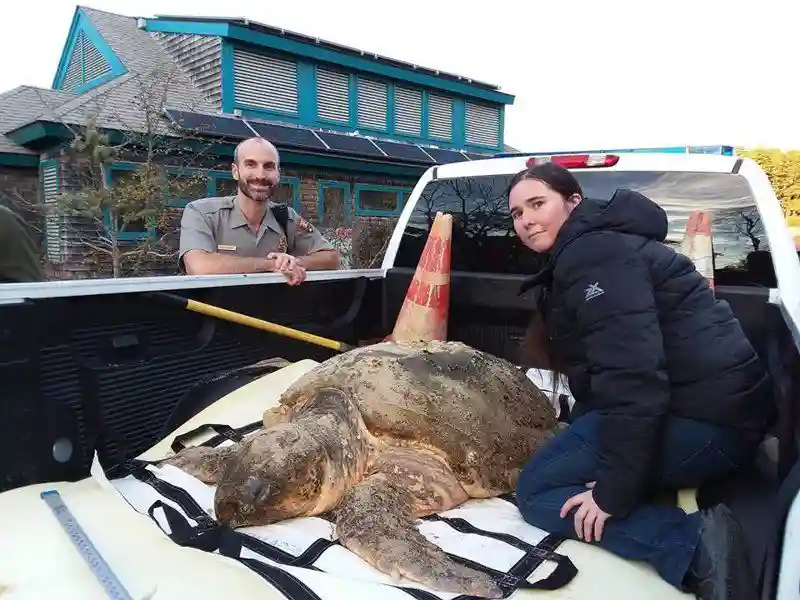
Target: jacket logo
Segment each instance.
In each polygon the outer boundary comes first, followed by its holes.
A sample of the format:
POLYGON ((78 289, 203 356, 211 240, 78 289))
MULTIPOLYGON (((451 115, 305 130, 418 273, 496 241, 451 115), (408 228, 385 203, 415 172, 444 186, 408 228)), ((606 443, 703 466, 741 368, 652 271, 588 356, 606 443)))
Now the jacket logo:
POLYGON ((599 286, 599 282, 594 282, 588 286, 585 290, 585 301, 590 300, 604 294, 604 290, 599 286))

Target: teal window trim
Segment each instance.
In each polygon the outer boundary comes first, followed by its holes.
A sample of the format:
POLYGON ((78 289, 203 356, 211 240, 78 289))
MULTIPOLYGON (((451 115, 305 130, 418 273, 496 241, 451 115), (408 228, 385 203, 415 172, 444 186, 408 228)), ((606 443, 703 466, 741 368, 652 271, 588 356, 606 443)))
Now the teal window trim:
POLYGON ((352 198, 350 184, 347 182, 332 180, 325 180, 321 179, 317 181, 317 217, 319 222, 322 223, 324 215, 324 188, 343 189, 344 200, 345 220, 344 225, 349 226, 352 222, 352 198))
POLYGON ((411 193, 412 189, 399 186, 389 186, 373 184, 369 184, 355 183, 355 214, 358 216, 395 216, 399 215, 403 208, 406 197, 411 193), (360 202, 360 193, 363 191, 383 191, 396 192, 397 196, 397 207, 393 210, 381 210, 362 208, 360 202))
MULTIPOLYGON (((146 232, 137 232, 123 231, 118 234, 119 241, 140 241, 148 238, 155 239, 155 223, 151 221, 151 225, 146 232)), ((140 166, 135 163, 123 163, 112 163, 106 171, 106 185, 111 189, 112 183, 113 171, 135 171, 140 166)), ((112 225, 112 220, 108 208, 104 208, 103 215, 103 221, 107 231, 111 229, 112 225)))
MULTIPOLYGON (((167 173, 192 175, 199 172, 206 175, 207 187, 207 194, 212 197, 216 191, 216 180, 220 178, 232 179, 231 172, 200 168, 160 165, 167 173)), ((123 162, 116 162, 109 165, 107 172, 107 185, 111 185, 112 171, 135 171, 141 167, 143 163, 123 162)), ((145 232, 121 232, 118 238, 122 241, 137 241, 155 237, 155 225, 154 224, 145 232)), ((190 202, 197 198, 176 200, 170 198, 165 200, 165 206, 183 208, 190 202)), ((106 208, 104 212, 104 221, 107 228, 111 226, 110 214, 106 208)))
POLYGON ((466 145, 466 103, 464 98, 452 97, 451 127, 451 142, 459 148, 464 148, 466 145))
POLYGON ((73 17, 68 36, 62 52, 57 71, 52 84, 53 89, 61 89, 67 73, 68 66, 78 39, 79 32, 83 31, 88 41, 93 44, 109 65, 109 71, 101 76, 88 81, 85 80, 85 57, 81 54, 82 84, 70 90, 79 94, 104 84, 126 73, 127 69, 114 51, 95 27, 89 18, 81 8, 77 8, 73 17))
POLYGON ((222 40, 221 45, 221 102, 222 112, 232 114, 236 108, 235 93, 234 48, 233 44, 227 40, 222 40))
POLYGON ((210 197, 216 197, 218 194, 217 185, 217 181, 221 179, 233 180, 233 176, 231 172, 215 171, 210 171, 208 193, 210 197))
POLYGON ((299 214, 301 213, 300 192, 300 178, 293 176, 281 176, 280 180, 280 184, 289 184, 292 188, 292 200, 291 207, 299 214))

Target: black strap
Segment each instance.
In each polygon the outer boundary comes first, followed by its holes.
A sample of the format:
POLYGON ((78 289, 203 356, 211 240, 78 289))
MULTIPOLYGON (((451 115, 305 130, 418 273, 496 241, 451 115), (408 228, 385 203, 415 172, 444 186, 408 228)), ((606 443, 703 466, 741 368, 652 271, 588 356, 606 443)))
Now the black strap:
POLYGON ((220 437, 236 442, 240 442, 244 437, 241 433, 227 425, 210 423, 201 425, 192 430, 176 436, 171 445, 171 449, 176 453, 186 448, 185 442, 201 433, 207 432, 209 430, 214 431, 218 436, 200 445, 213 447, 219 445, 223 440, 215 441, 220 437))
MULTIPOLYGON (((299 556, 295 556, 262 540, 235 530, 210 518, 196 501, 185 490, 160 479, 144 467, 148 463, 133 460, 131 474, 157 491, 164 497, 177 504, 197 525, 193 527, 177 509, 159 500, 149 508, 148 514, 159 525, 154 512, 162 510, 171 531, 164 533, 180 545, 222 554, 241 562, 262 576, 293 600, 315 600, 319 597, 301 581, 287 572, 253 559, 241 558, 241 548, 246 548, 282 565, 321 570, 313 564, 326 550, 339 542, 320 538, 299 556)), ((433 515, 425 519, 442 521, 462 533, 471 533, 500 540, 522 550, 525 554, 507 573, 498 571, 456 555, 448 554, 453 560, 491 575, 507 598, 518 589, 556 590, 566 585, 577 575, 577 569, 568 557, 555 553, 555 549, 565 540, 559 536, 549 536, 535 546, 510 535, 480 529, 465 520, 433 515), (546 560, 557 562, 557 568, 546 578, 532 583, 526 579, 546 560)), ((438 600, 438 596, 413 588, 399 588, 418 600, 438 600)), ((460 596, 453 600, 472 600, 467 596, 460 596)))
MULTIPOLYGON (((424 518, 424 520, 445 522, 458 532, 469 534, 475 534, 502 541, 526 553, 507 573, 499 572, 466 560, 456 555, 448 554, 453 560, 466 564, 472 568, 486 572, 492 576, 504 592, 504 597, 508 597, 518 589, 556 590, 565 587, 577 574, 577 569, 569 557, 558 554, 554 550, 566 539, 560 536, 549 535, 535 546, 509 534, 493 532, 478 528, 462 518, 450 518, 435 514, 424 518), (533 582, 528 581, 528 577, 545 561, 554 561, 558 567, 546 578, 533 582)), ((467 600, 462 595, 459 600, 467 600)))
POLYGON ((283 231, 287 241, 287 252, 291 252, 292 240, 290 240, 288 225, 288 216, 289 218, 288 207, 286 204, 277 204, 272 207, 273 215, 283 231))

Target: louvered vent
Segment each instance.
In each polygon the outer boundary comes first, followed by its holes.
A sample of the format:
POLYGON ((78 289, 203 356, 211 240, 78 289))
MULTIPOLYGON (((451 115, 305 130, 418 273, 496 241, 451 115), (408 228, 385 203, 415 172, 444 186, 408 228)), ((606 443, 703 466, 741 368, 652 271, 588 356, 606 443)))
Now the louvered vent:
POLYGON ((84 38, 84 80, 88 82, 106 74, 111 70, 110 65, 96 47, 89 40, 84 38))
POLYGON ((110 72, 111 68, 110 64, 82 30, 78 32, 61 89, 70 90, 100 77, 110 72))
POLYGON ((452 136, 452 99, 447 97, 439 96, 431 94, 429 98, 429 120, 428 131, 429 137, 447 140, 450 140, 452 136))
POLYGON ((469 144, 496 147, 499 143, 499 108, 467 102, 465 118, 466 122, 466 142, 469 144))
POLYGON ((61 86, 62 89, 70 90, 82 84, 83 82, 83 67, 82 69, 84 35, 83 31, 79 31, 67 68, 66 74, 61 86))
POLYGON ((346 123, 350 121, 349 98, 349 75, 339 72, 317 68, 317 90, 318 118, 346 123))
POLYGON ((357 85, 358 93, 358 126, 381 130, 387 130, 388 86, 384 83, 359 77, 357 85))
POLYGON ((234 54, 235 99, 238 104, 296 114, 298 109, 298 84, 297 63, 236 48, 234 54))
POLYGON ((395 132, 409 135, 420 136, 422 132, 422 91, 396 87, 395 92, 395 132))
POLYGON ((47 210, 45 221, 46 233, 45 231, 46 254, 48 260, 55 263, 61 261, 61 219, 59 215, 51 213, 52 208, 56 202, 56 198, 59 192, 58 167, 54 165, 42 166, 42 185, 44 200, 47 210))

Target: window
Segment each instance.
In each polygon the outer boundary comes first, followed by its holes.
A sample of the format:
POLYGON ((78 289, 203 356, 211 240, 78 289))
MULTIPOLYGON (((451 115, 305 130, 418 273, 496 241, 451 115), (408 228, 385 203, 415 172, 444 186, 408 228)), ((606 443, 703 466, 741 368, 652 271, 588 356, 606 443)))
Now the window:
POLYGON ((399 87, 395 87, 394 93, 395 107, 395 112, 394 116, 396 133, 418 137, 422 135, 422 95, 421 91, 399 87))
POLYGON ((672 172, 651 171, 641 172, 607 171, 603 172, 575 172, 587 198, 608 200, 618 188, 629 188, 641 192, 663 207, 669 218, 667 244, 679 249, 689 215, 696 209, 711 212, 714 256, 715 282, 720 285, 745 285, 749 284, 774 285, 774 274, 766 238, 752 192, 744 176, 727 173, 672 172))
MULTIPOLYGON (((123 240, 137 240, 147 236, 150 228, 154 225, 152 223, 148 228, 148 223, 143 219, 137 219, 124 224, 122 214, 118 214, 117 221, 118 239, 123 240)), ((136 186, 134 169, 111 168, 109 179, 109 186, 112 190, 118 186, 136 186)), ((124 213, 126 210, 119 205, 125 201, 123 197, 117 200, 117 204, 120 208, 119 213, 124 213)), ((111 224, 110 215, 106 209, 105 219, 108 226, 111 224)))
POLYGON ((345 182, 341 182, 320 180, 318 183, 318 216, 321 223, 321 227, 328 228, 349 226, 352 221, 352 216, 350 190, 349 184, 345 182))
POLYGON ((451 98, 434 94, 430 94, 429 99, 429 116, 428 131, 429 137, 444 140, 450 140, 452 136, 452 124, 453 102, 451 98))
POLYGON ((388 94, 388 84, 360 77, 357 79, 358 119, 358 126, 383 131, 387 130, 388 94))
POLYGON ((497 147, 499 143, 500 115, 500 109, 497 107, 488 106, 471 102, 466 102, 465 111, 465 136, 467 144, 483 146, 497 147))
POLYGON ((280 183, 272 199, 275 202, 285 204, 295 209, 296 212, 300 213, 300 203, 299 194, 300 182, 299 178, 293 177, 281 177, 280 183))
POLYGON ((432 180, 424 189, 411 215, 399 247, 395 262, 398 267, 416 268, 427 239, 428 232, 438 211, 453 214, 453 230, 451 260, 451 269, 460 271, 506 273, 534 273, 538 268, 541 260, 521 244, 516 236, 508 210, 507 189, 510 176, 485 176, 472 178, 432 180))
POLYGON ((296 114, 298 110, 298 65, 294 62, 236 48, 234 52, 234 88, 235 102, 240 105, 291 114, 296 114))
POLYGON ((349 74, 317 67, 317 91, 318 119, 346 124, 350 123, 350 95, 349 74))
MULTIPOLYGON (((688 217, 693 210, 706 210, 711 212, 716 284, 721 285, 775 284, 766 240, 751 190, 743 176, 724 173, 595 171, 576 169, 575 174, 587 198, 596 201, 607 201, 618 188, 628 188, 641 192, 662 206, 668 214, 669 230, 666 243, 678 249, 683 236, 688 217)), ((396 262, 399 267, 416 267, 437 211, 453 213, 452 270, 528 275, 540 269, 541 257, 526 249, 517 238, 508 212, 507 187, 512 175, 433 180, 425 187, 410 218, 399 247, 396 262)))
POLYGON ((402 209, 404 198, 411 190, 407 188, 361 184, 357 184, 355 190, 355 198, 356 214, 362 215, 381 216, 389 216, 398 214, 402 209))
POLYGON ((184 206, 190 202, 199 199, 204 198, 209 196, 209 179, 207 175, 201 171, 184 174, 176 173, 168 173, 168 202, 174 206, 184 206))

